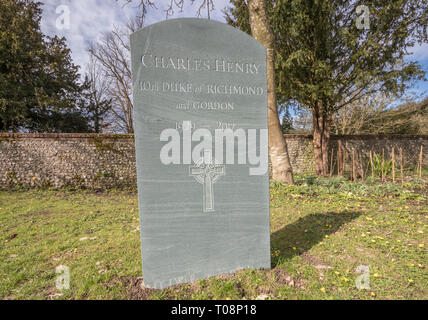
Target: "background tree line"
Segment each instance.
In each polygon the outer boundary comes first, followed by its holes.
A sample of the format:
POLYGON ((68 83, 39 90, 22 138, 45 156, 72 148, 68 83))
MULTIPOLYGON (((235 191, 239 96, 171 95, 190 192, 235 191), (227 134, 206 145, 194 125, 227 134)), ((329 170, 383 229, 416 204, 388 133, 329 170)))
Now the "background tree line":
MULTIPOLYGON (((398 103, 390 97, 387 97, 381 93, 374 93, 371 95, 367 95, 343 108, 334 114, 332 118, 332 133, 339 135, 354 134, 397 134, 424 135, 428 134, 428 98, 423 99, 409 98, 403 103, 398 103)), ((312 116, 309 110, 305 109, 299 109, 293 110, 293 116, 287 108, 283 113, 282 120, 282 125, 283 133, 288 134, 312 134, 312 116)))
MULTIPOLYGON (((391 108, 391 103, 402 96, 414 81, 425 77, 425 70, 417 63, 406 59, 413 45, 427 42, 427 18, 428 6, 424 0, 403 1, 269 0, 231 0, 229 6, 223 11, 227 23, 252 35, 267 48, 269 147, 274 179, 290 183, 294 182, 283 132, 312 132, 317 175, 328 175, 328 142, 331 134, 358 133, 425 133, 427 120, 426 99, 418 104, 411 102, 391 108), (370 22, 368 30, 357 26, 357 19, 370 22), (365 5, 371 12, 358 15, 358 5, 365 5)), ((182 10, 184 3, 198 3, 195 14, 200 17, 206 9, 207 18, 215 7, 215 0, 176 0, 163 3, 157 0, 124 0, 118 2, 127 3, 135 2, 139 8, 139 14, 125 26, 117 27, 88 49, 91 59, 84 78, 80 79, 78 68, 73 63, 64 38, 44 36, 40 30, 41 4, 28 0, 5 0, 0 2, 0 131, 71 132, 133 132, 129 34, 144 25, 144 19, 149 9, 163 9, 167 17, 173 15, 175 10, 182 10)))

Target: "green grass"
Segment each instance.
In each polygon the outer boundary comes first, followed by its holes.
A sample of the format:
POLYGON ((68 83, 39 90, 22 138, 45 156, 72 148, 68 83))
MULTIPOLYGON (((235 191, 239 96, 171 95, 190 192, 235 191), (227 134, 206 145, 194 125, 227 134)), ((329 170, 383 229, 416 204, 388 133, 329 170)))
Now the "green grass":
POLYGON ((295 186, 287 186, 277 183, 271 183, 271 222, 272 270, 251 270, 239 271, 232 275, 224 275, 162 290, 150 290, 140 288, 141 261, 138 221, 137 196, 135 192, 119 191, 102 192, 54 190, 0 192, 0 299, 120 299, 139 298, 162 299, 252 299, 257 297, 267 299, 427 299, 428 283, 426 245, 428 202, 428 187, 425 180, 410 181, 403 184, 374 184, 352 183, 340 178, 324 179, 300 177, 295 186), (55 286, 56 277, 55 268, 61 264, 70 267, 70 290, 58 291, 55 286), (355 271, 361 264, 370 268, 370 290, 358 290, 354 284, 359 274, 355 271))

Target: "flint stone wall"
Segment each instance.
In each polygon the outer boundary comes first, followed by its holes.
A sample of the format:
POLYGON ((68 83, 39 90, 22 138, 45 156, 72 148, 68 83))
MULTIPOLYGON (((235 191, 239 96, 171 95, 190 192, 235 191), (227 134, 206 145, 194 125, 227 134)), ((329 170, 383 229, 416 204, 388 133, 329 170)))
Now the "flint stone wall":
MULTIPOLYGON (((336 173, 337 167, 337 154, 339 143, 341 140, 344 152, 344 161, 345 169, 351 165, 351 160, 352 150, 355 150, 355 157, 363 160, 367 167, 370 151, 379 155, 384 154, 386 160, 391 159, 392 148, 394 147, 395 159, 398 165, 400 148, 402 149, 403 157, 403 167, 408 168, 417 165, 421 146, 423 155, 423 166, 428 166, 428 135, 344 135, 342 136, 332 136, 329 145, 329 163, 331 163, 331 156, 333 152, 333 172, 336 173)), ((293 168, 293 172, 298 173, 313 174, 315 171, 314 154, 312 140, 312 135, 285 135, 286 139, 291 163, 293 168)))
MULTIPOLYGON (((135 148, 133 135, 91 134, 0 134, 0 188, 6 189, 18 186, 23 187, 82 187, 92 189, 130 188, 136 188, 135 148)), ((348 160, 352 149, 367 157, 371 149, 380 155, 383 149, 388 160, 391 150, 395 146, 397 160, 399 152, 402 147, 405 167, 417 165, 421 144, 423 148, 423 160, 424 166, 428 166, 428 136, 394 135, 349 135, 347 136, 332 136, 330 143, 330 156, 333 149, 333 162, 335 163, 339 138, 348 154, 348 160)), ((313 174, 315 169, 313 157, 312 135, 285 135, 293 169, 295 173, 313 174)))
POLYGON ((84 134, 0 134, 0 187, 5 188, 18 185, 24 187, 83 187, 93 189, 134 187, 136 183, 134 140, 132 135, 84 134))

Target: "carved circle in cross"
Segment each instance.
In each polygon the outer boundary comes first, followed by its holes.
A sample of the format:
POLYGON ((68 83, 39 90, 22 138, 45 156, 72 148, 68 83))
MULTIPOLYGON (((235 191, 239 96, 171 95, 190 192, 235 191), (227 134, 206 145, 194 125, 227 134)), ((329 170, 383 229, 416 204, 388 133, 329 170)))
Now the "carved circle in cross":
POLYGON ((201 160, 200 162, 196 164, 196 168, 197 166, 201 170, 200 174, 196 175, 194 175, 194 177, 198 182, 203 184, 204 182, 204 177, 210 176, 212 179, 212 183, 216 182, 221 176, 217 171, 216 169, 224 168, 224 166, 220 165, 212 164, 208 163, 208 164, 201 160))

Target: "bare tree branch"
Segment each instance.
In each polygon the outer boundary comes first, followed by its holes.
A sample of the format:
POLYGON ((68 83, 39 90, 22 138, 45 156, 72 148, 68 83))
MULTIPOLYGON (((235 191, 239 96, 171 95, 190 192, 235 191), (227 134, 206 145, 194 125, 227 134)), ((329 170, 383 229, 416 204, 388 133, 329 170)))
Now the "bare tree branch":
MULTIPOLYGON (((145 16, 150 8, 157 9, 156 4, 159 3, 159 0, 122 0, 125 1, 125 5, 136 2, 137 4, 137 8, 140 8, 140 12, 139 17, 143 22, 145 16)), ((207 10, 207 17, 209 20, 211 16, 211 12, 215 10, 214 0, 187 0, 193 5, 196 1, 200 1, 200 4, 198 8, 196 13, 198 18, 202 16, 202 10, 205 9, 207 10)), ((168 0, 166 8, 164 11, 166 14, 166 20, 169 17, 174 15, 176 8, 182 13, 186 0, 168 0)), ((115 1, 121 1, 117 0, 115 1)))
MULTIPOLYGON (((213 0, 201 0, 201 3, 197 11, 197 17, 200 17, 201 15, 202 9, 207 9, 207 18, 210 19, 210 12, 214 10, 215 10, 214 4, 213 0)), ((193 5, 196 0, 190 0, 192 5, 193 5)))
POLYGON ((91 45, 89 49, 90 54, 99 62, 102 67, 103 75, 110 84, 107 91, 108 95, 112 100, 113 107, 111 112, 112 116, 115 120, 115 124, 119 129, 128 133, 132 133, 133 129, 132 114, 133 110, 132 95, 132 78, 130 66, 130 57, 129 34, 142 23, 141 18, 130 22, 126 30, 116 28, 112 31, 105 34, 100 42, 91 45))
MULTIPOLYGON (((154 0, 138 0, 138 4, 137 7, 141 9, 139 17, 142 20, 140 21, 144 21, 145 16, 149 8, 152 8, 157 9, 156 4, 155 6, 156 1, 154 0)), ((136 1, 130 0, 122 0, 126 2, 125 3, 123 6, 127 5, 127 4, 135 2, 136 1)), ((118 1, 120 0, 115 0, 118 1)))

